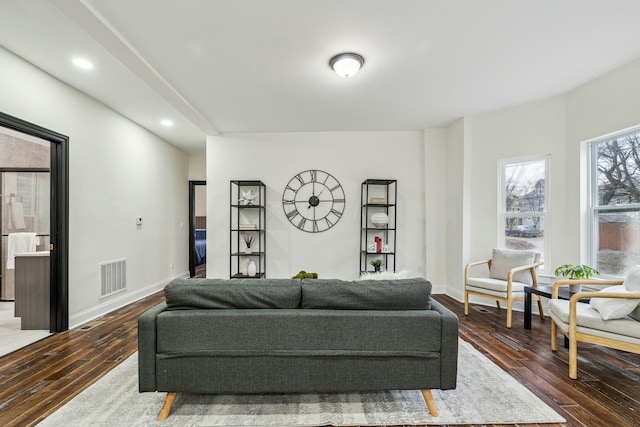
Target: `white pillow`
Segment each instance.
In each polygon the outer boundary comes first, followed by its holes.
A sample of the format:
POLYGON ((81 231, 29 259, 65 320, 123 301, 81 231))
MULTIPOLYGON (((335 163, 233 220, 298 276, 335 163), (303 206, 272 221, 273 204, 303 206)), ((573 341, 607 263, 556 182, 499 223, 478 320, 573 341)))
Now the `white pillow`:
POLYGON ((636 265, 630 268, 627 274, 623 284, 628 291, 635 292, 640 292, 640 265, 636 265))
MULTIPOLYGON (((640 302, 640 299, 608 298, 592 298, 590 301, 590 306, 599 312, 600 316, 605 320, 619 319, 624 317, 631 313, 637 307, 640 302)), ((605 288, 599 292, 608 293, 631 293, 623 286, 618 285, 605 288)))
MULTIPOLYGON (((534 251, 520 250, 497 249, 493 249, 490 270, 490 277, 495 279, 508 280, 508 272, 513 268, 534 263, 539 256, 534 251)), ((530 285, 532 284, 532 276, 529 270, 517 272, 513 275, 513 280, 530 285)))

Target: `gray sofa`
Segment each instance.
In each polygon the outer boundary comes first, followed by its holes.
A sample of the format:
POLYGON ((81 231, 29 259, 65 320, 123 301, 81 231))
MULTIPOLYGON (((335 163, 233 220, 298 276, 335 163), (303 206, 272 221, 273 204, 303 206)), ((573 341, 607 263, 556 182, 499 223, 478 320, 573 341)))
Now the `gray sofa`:
POLYGON ((458 317, 431 298, 431 284, 424 279, 372 280, 353 281, 306 279, 225 280, 221 279, 177 279, 165 286, 166 301, 146 311, 139 317, 139 392, 168 392, 159 420, 168 416, 176 393, 213 394, 345 392, 403 389, 422 390, 431 414, 437 416, 430 390, 456 388, 458 341, 458 317))

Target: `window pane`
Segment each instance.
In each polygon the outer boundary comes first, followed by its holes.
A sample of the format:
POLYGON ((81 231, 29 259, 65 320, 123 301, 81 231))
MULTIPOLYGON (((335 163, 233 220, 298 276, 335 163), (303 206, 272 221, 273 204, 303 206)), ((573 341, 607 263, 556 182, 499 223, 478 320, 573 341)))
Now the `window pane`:
POLYGON ((506 212, 545 212, 545 160, 538 161, 507 164, 504 169, 505 182, 504 183, 504 199, 506 212))
POLYGON ((640 263, 640 212, 633 212, 597 213, 598 227, 598 235, 597 268, 601 274, 609 274, 621 276, 632 266, 640 263))
POLYGON ((601 142, 596 145, 597 167, 597 203, 601 206, 640 203, 640 151, 639 142, 640 132, 601 142))
POLYGON ((506 248, 520 250, 534 250, 537 252, 544 253, 544 217, 540 216, 529 216, 527 217, 507 217, 505 223, 505 240, 506 248))

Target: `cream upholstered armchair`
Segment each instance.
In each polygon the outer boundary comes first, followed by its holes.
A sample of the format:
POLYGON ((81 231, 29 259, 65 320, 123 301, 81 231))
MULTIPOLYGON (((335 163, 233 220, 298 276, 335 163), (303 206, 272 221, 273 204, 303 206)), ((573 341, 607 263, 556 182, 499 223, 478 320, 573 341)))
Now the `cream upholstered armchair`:
MULTIPOLYGON (((512 307, 514 301, 524 301, 524 286, 538 286, 536 268, 544 263, 540 259, 540 254, 533 251, 501 249, 493 249, 492 258, 467 264, 464 271, 465 292, 464 297, 464 313, 468 316, 469 295, 491 299, 496 301, 497 308, 500 309, 500 302, 507 302, 507 328, 511 328, 512 320, 512 307), (477 267, 483 265, 487 265, 489 270, 489 277, 476 277, 471 275, 472 267, 476 273, 477 267)), ((537 299, 540 316, 544 320, 544 315, 541 300, 538 295, 533 295, 537 299)))
POLYGON ((559 329, 569 339, 569 376, 573 379, 577 379, 577 343, 582 342, 594 344, 634 353, 640 354, 640 266, 635 266, 627 274, 625 280, 561 280, 554 283, 552 293, 552 298, 549 303, 549 314, 552 319, 551 334, 551 350, 557 351, 557 333, 559 329), (604 288, 594 292, 579 292, 573 295, 569 301, 557 299, 559 287, 580 284, 604 288), (578 302, 589 297, 590 302, 578 302))

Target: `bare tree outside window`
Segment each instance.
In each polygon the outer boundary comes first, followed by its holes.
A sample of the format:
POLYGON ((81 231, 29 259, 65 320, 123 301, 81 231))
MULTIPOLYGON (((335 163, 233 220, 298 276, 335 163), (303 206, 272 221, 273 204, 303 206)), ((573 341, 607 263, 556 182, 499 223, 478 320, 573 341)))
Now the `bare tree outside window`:
POLYGON ((502 210, 501 218, 504 236, 502 246, 510 249, 533 250, 545 254, 546 241, 544 236, 545 220, 547 215, 546 188, 547 155, 532 159, 501 161, 501 188, 502 210))
POLYGON ((640 263, 640 131, 630 132, 594 142, 592 146, 592 176, 595 172, 594 193, 592 197, 592 219, 596 223, 590 228, 595 231, 592 240, 595 258, 592 262, 601 273, 622 276, 630 266, 640 263))

